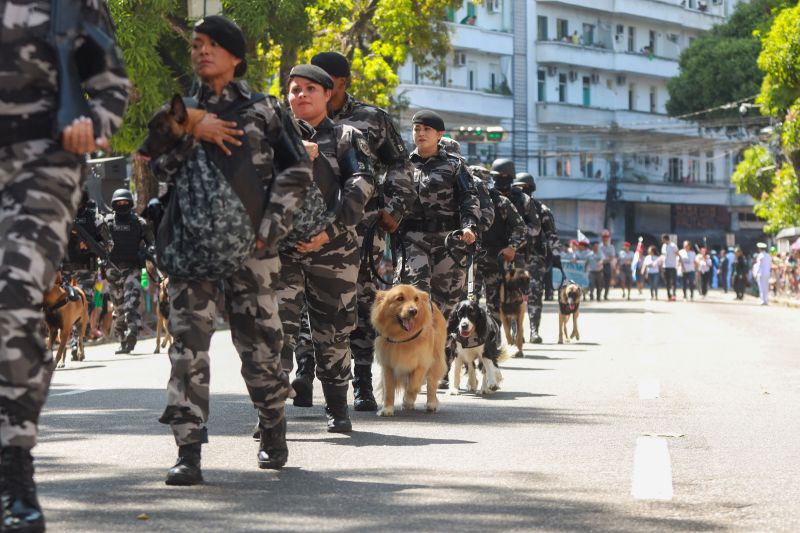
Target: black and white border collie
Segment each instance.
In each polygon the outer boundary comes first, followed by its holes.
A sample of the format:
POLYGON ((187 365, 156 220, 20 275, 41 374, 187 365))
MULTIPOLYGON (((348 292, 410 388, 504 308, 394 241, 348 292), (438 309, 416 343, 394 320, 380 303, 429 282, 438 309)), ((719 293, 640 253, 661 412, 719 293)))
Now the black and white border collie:
POLYGON ((475 301, 465 300, 457 304, 450 314, 448 322, 448 335, 455 343, 454 358, 451 363, 449 375, 449 395, 459 395, 460 380, 463 368, 466 364, 468 377, 468 391, 474 392, 478 390, 475 368, 476 362, 484 374, 480 390, 481 394, 492 394, 497 390, 503 378, 497 364, 506 360, 517 352, 517 348, 509 346, 497 322, 488 312, 486 308, 475 301))

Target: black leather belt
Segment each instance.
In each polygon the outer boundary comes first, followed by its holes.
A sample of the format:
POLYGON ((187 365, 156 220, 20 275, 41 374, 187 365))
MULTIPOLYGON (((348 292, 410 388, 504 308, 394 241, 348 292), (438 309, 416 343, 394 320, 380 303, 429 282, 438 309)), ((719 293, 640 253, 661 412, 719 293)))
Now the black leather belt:
POLYGON ((428 233, 437 232, 448 232, 460 229, 460 226, 457 221, 453 219, 448 220, 405 220, 402 224, 402 229, 407 232, 411 231, 428 233))
POLYGON ((27 115, 0 115, 0 146, 6 146, 16 143, 40 139, 52 139, 52 131, 55 118, 53 112, 44 112, 27 115))

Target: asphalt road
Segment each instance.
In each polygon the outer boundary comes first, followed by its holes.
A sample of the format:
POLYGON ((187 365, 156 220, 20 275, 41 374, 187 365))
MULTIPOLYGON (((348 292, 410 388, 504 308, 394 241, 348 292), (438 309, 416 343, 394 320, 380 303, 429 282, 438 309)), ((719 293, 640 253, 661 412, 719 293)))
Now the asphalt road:
POLYGON ((558 346, 555 308, 548 303, 543 323, 544 345, 526 345, 525 358, 505 362, 503 390, 491 397, 441 395, 441 413, 401 412, 392 420, 369 413, 353 413, 354 432, 349 436, 326 434, 319 383, 314 409, 288 407, 290 462, 280 473, 256 469, 256 444, 250 436, 255 417, 239 373, 239 364, 227 332, 219 332, 212 341, 212 409, 209 444, 203 448, 204 487, 165 487, 164 475, 177 454, 169 429, 156 421, 164 405, 168 357, 149 353, 155 341, 141 341, 132 356, 114 356, 114 344, 89 348, 86 361, 57 371, 42 420, 40 445, 35 450, 39 488, 51 531, 451 531, 596 531, 619 532, 735 531, 800 531, 800 439, 800 356, 797 310, 733 302, 729 296, 715 295, 703 302, 613 301, 583 305, 580 343, 558 346))

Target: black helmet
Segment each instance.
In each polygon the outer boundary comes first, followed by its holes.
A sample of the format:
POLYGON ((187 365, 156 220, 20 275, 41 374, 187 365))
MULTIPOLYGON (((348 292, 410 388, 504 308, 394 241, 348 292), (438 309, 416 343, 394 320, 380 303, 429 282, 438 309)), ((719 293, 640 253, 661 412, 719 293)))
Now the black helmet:
POLYGON ((515 186, 525 187, 529 187, 531 193, 536 191, 536 184, 534 178, 530 173, 526 172, 521 172, 516 174, 516 179, 512 185, 515 186))
POLYGON ((111 202, 112 209, 116 212, 122 214, 127 214, 132 210, 133 206, 133 197, 132 193, 127 189, 121 188, 114 191, 112 195, 111 202), (115 204, 120 201, 126 201, 130 204, 126 207, 122 207, 115 204))
POLYGON ((502 158, 500 159, 496 159, 493 163, 491 169, 492 172, 495 173, 495 177, 504 177, 513 180, 515 173, 515 167, 513 161, 509 159, 502 158))

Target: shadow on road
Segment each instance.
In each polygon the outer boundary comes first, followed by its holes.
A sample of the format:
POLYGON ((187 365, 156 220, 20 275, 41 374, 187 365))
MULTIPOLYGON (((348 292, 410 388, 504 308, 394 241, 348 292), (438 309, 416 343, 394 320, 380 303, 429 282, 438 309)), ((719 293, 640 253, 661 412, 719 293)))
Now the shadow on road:
POLYGON ((301 442, 316 442, 320 443, 353 447, 380 446, 399 446, 403 447, 410 446, 444 445, 461 444, 476 444, 475 441, 452 439, 440 439, 413 437, 408 437, 397 435, 389 435, 355 429, 351 434, 342 436, 337 438, 314 438, 286 439, 290 442, 294 441, 301 442))
POLYGON ((454 472, 443 471, 433 479, 427 469, 404 468, 392 469, 338 469, 310 471, 290 466, 279 472, 205 469, 206 484, 198 487, 168 487, 163 484, 164 469, 103 469, 103 474, 87 479, 70 475, 80 466, 46 459, 39 461, 42 469, 58 475, 60 479, 42 484, 41 491, 45 498, 63 499, 70 502, 72 510, 49 510, 49 522, 65 530, 96 531, 334 531, 360 533, 367 531, 494 531, 502 530, 599 531, 614 533, 700 531, 720 531, 722 527, 710 521, 647 516, 648 507, 621 510, 604 503, 583 500, 579 491, 563 497, 549 496, 558 481, 533 472, 498 471, 489 479, 481 475, 479 469, 454 472), (150 518, 144 523, 135 518, 142 512, 150 518))

